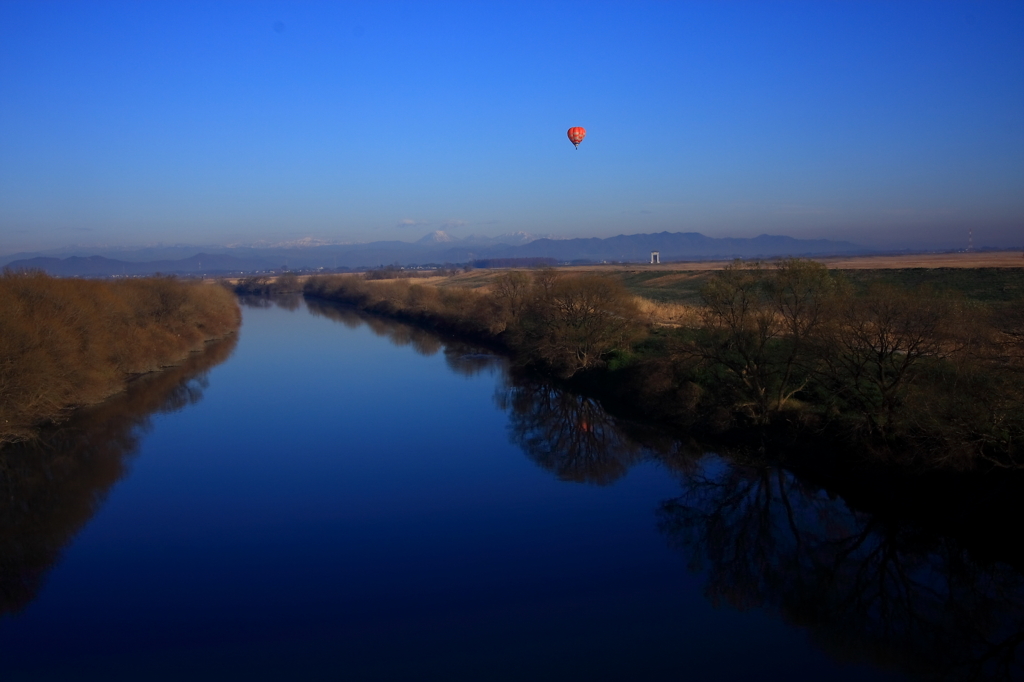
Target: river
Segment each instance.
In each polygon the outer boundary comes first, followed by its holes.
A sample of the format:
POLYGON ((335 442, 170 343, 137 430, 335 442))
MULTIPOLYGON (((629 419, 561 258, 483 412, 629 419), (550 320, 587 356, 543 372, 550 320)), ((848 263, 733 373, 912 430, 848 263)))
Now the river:
POLYGON ((1024 579, 1008 564, 978 561, 954 541, 851 509, 842 499, 775 468, 717 456, 696 445, 608 416, 595 401, 510 372, 501 358, 414 328, 301 298, 246 299, 240 336, 214 345, 181 367, 136 381, 130 392, 85 411, 32 447, 7 448, 0 461, 0 678, 5 680, 274 679, 903 680, 938 676, 1016 679, 1024 637, 1024 579))

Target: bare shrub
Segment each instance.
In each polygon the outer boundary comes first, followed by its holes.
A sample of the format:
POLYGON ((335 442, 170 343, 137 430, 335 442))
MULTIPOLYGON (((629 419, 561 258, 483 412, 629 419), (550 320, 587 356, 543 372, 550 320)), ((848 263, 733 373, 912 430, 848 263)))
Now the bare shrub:
POLYGON ((808 342, 822 323, 826 311, 833 309, 840 287, 824 266, 814 262, 789 259, 768 270, 760 264, 733 263, 710 279, 700 291, 704 306, 700 313, 701 329, 692 345, 692 352, 713 367, 720 369, 756 422, 763 423, 770 421, 772 413, 783 410, 794 395, 806 387, 810 369, 806 364, 808 342))

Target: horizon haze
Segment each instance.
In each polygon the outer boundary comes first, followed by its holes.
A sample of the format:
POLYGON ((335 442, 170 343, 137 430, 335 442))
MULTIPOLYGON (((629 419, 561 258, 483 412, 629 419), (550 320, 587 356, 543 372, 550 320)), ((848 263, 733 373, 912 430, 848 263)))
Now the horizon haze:
POLYGON ((976 247, 1016 247, 1024 244, 1024 3, 704 3, 557 4, 280 3, 38 3, 13 0, 0 4, 0 256, 72 247, 406 241, 440 230, 458 239, 524 232, 556 239, 696 231, 713 238, 750 238, 763 234, 854 242, 873 249, 945 249, 965 247, 972 228, 976 247), (585 126, 588 135, 576 150, 565 135, 569 126, 585 126))

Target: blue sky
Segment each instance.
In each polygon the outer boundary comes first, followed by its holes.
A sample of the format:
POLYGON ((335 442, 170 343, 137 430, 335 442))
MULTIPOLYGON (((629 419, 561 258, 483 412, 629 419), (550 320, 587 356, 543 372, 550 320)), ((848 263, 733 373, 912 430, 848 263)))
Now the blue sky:
POLYGON ((580 3, 53 2, 0 0, 0 253, 73 244, 230 243, 311 238, 331 240, 415 239, 438 228, 457 236, 523 231, 564 236, 596 236, 655 231, 699 231, 712 236, 752 236, 762 233, 847 239, 878 246, 960 246, 973 226, 976 244, 1024 244, 1024 2, 580 3), (574 151, 565 131, 576 124, 587 128, 587 139, 574 151))

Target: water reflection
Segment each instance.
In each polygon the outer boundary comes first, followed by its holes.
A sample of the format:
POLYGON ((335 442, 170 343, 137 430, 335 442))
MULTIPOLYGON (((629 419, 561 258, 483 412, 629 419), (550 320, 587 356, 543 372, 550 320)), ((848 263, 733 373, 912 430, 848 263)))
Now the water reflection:
POLYGON ((496 394, 495 400, 499 407, 509 413, 509 437, 538 465, 552 472, 561 480, 607 485, 622 477, 633 464, 643 457, 644 449, 625 434, 595 400, 564 391, 544 382, 524 379, 514 382, 509 378, 496 394))
POLYGON ((504 373, 494 401, 507 414, 510 439, 533 461, 562 480, 607 485, 621 479, 634 464, 655 461, 678 475, 681 494, 657 505, 657 525, 672 546, 685 555, 692 570, 706 574, 706 595, 714 604, 739 609, 766 609, 810 633, 819 646, 839 660, 869 662, 877 666, 931 678, 968 679, 1016 679, 1024 677, 1020 659, 1024 634, 1024 580, 1018 570, 1003 563, 980 560, 953 537, 923 529, 909 520, 885 518, 853 510, 841 499, 776 467, 749 465, 757 458, 717 457, 697 444, 612 418, 596 400, 569 392, 537 378, 512 373, 497 358, 456 344, 424 341, 425 332, 394 322, 310 302, 310 310, 352 326, 363 324, 397 344, 429 349, 431 355, 442 345, 450 368, 465 375, 500 366, 504 373))
POLYGON ((247 307, 260 309, 279 308, 290 311, 298 310, 301 306, 303 301, 302 295, 297 293, 290 294, 277 294, 273 296, 268 296, 252 294, 246 294, 238 295, 238 299, 241 305, 247 307))
POLYGON ((324 317, 343 324, 352 330, 364 325, 377 336, 385 338, 396 346, 411 346, 419 355, 432 356, 439 352, 445 344, 437 335, 424 329, 373 316, 362 314, 354 309, 329 302, 312 299, 305 303, 314 316, 324 317))
POLYGON ((448 343, 444 349, 446 365, 454 372, 463 376, 469 377, 477 375, 483 372, 491 372, 503 370, 507 364, 504 359, 496 355, 482 352, 474 347, 456 343, 448 343))
POLYGON ((67 423, 45 432, 34 442, 8 446, 0 450, 0 616, 19 611, 32 601, 62 551, 98 510, 112 486, 125 475, 142 433, 148 430, 152 414, 173 412, 202 400, 209 369, 230 357, 238 338, 234 336, 209 344, 203 352, 189 357, 183 365, 141 377, 130 384, 128 390, 98 405, 79 410, 67 423))
POLYGON ((772 609, 791 623, 809 628, 820 644, 841 659, 863 659, 915 673, 960 679, 1018 679, 1021 675, 1020 646, 1024 638, 1024 582, 1019 572, 1003 564, 981 564, 953 539, 926 533, 912 526, 852 511, 842 502, 776 468, 731 465, 721 462, 708 464, 701 475, 688 478, 679 497, 661 504, 658 524, 673 545, 685 553, 694 568, 707 568, 707 596, 716 603, 742 609, 756 607, 772 609))

